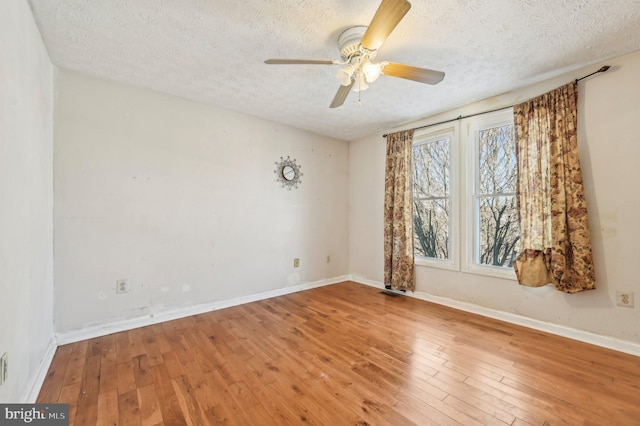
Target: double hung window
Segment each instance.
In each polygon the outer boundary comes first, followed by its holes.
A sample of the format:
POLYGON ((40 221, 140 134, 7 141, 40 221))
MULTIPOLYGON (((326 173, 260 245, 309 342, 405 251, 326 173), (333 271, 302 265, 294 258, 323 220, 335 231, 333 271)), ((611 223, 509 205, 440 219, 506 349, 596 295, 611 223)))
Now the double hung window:
POLYGON ((484 266, 496 268, 511 268, 520 248, 520 243, 516 195, 517 165, 515 153, 514 127, 512 114, 510 110, 507 118, 497 117, 498 121, 480 120, 471 127, 470 138, 473 142, 473 148, 470 152, 470 159, 474 164, 469 168, 473 171, 468 187, 472 188, 469 195, 470 201, 469 211, 472 221, 470 225, 472 233, 468 239, 472 266, 484 266))
POLYGON ((413 155, 413 191, 414 213, 414 252, 418 263, 427 264, 434 263, 439 266, 451 268, 456 266, 455 250, 456 220, 455 202, 453 198, 456 194, 454 187, 456 180, 452 173, 454 162, 454 131, 450 128, 443 131, 418 134, 414 136, 413 155))
POLYGON ((513 276, 512 264, 520 249, 518 222, 516 203, 516 164, 513 117, 512 109, 500 113, 477 117, 449 128, 418 132, 414 135, 413 158, 414 244, 416 263, 456 270, 460 268, 457 253, 465 253, 463 271, 509 277, 513 276), (466 132, 462 135, 461 128, 466 128, 466 132))

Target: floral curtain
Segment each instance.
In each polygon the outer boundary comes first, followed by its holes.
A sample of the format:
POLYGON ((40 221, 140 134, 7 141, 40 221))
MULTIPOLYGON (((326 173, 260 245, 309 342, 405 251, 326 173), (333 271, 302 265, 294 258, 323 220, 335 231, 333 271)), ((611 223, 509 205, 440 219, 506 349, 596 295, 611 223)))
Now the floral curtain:
POLYGON ((543 95, 514 107, 514 117, 516 132, 516 153, 518 165, 517 200, 523 251, 513 263, 520 285, 539 286, 553 283, 558 290, 568 293, 573 293, 596 288, 585 196, 577 147, 577 83, 573 82, 543 95))
POLYGON ((397 290, 407 290, 414 291, 415 287, 414 274, 413 218, 412 184, 411 169, 413 130, 409 130, 387 135, 387 148, 385 182, 384 222, 384 257, 385 261, 384 282, 386 287, 397 290))

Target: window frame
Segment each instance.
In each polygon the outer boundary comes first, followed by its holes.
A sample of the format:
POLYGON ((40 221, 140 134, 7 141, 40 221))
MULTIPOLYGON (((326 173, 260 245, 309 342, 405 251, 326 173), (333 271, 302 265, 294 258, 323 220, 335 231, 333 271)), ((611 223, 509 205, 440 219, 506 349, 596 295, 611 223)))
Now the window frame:
POLYGON ((501 278, 516 280, 515 270, 511 267, 504 267, 481 264, 477 262, 480 239, 480 230, 478 217, 479 211, 479 178, 480 174, 479 159, 479 141, 478 136, 480 131, 510 124, 514 125, 513 114, 513 108, 470 118, 467 124, 467 128, 465 144, 465 170, 466 174, 465 179, 464 203, 463 210, 465 214, 465 235, 461 242, 464 246, 465 258, 462 269, 464 272, 501 278))
MULTIPOLYGON (((448 196, 450 208, 449 221, 449 245, 448 249, 449 259, 440 259, 421 256, 417 255, 414 247, 414 264, 416 265, 456 271, 460 271, 459 258, 459 237, 460 233, 459 208, 459 169, 458 164, 459 128, 457 124, 446 123, 445 124, 424 129, 415 132, 412 144, 412 175, 413 173, 413 147, 419 145, 439 140, 445 137, 449 137, 449 196, 448 196)), ((412 201, 414 200, 413 187, 412 188, 412 201)))

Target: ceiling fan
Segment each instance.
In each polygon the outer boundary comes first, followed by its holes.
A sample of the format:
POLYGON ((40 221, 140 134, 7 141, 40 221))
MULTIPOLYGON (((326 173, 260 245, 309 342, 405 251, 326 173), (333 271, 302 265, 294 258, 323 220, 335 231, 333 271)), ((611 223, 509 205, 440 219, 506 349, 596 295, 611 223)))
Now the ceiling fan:
POLYGON ((343 104, 352 88, 357 92, 363 91, 382 74, 433 85, 439 83, 445 77, 443 72, 391 62, 372 63, 377 54, 377 51, 410 9, 412 4, 405 0, 382 0, 369 26, 353 26, 344 31, 339 37, 338 44, 342 60, 281 59, 270 59, 263 61, 267 64, 302 64, 343 65, 337 72, 337 79, 341 85, 333 99, 330 108, 336 108, 343 104))

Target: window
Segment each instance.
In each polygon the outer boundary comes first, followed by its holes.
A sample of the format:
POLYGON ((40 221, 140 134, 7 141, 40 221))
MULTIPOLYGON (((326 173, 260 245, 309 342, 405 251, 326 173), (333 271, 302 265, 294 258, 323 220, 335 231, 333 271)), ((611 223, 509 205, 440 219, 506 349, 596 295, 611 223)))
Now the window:
POLYGON ((475 117, 464 122, 458 122, 451 126, 425 130, 414 135, 413 152, 414 251, 416 264, 456 270, 460 270, 456 253, 466 253, 463 271, 515 279, 512 264, 520 249, 516 196, 517 164, 515 154, 513 111, 509 110, 475 117), (457 167, 457 155, 459 151, 461 159, 466 159, 466 167, 457 167), (467 128, 466 135, 458 131, 462 128, 467 128), (457 187, 455 182, 467 182, 457 187))
POLYGON ((452 190, 452 150, 453 130, 419 134, 414 137, 413 156, 413 191, 414 213, 414 254, 418 259, 418 263, 428 264, 433 261, 443 266, 454 266, 453 209, 454 204, 452 198, 454 194, 452 190))
POLYGON ((478 266, 504 270, 505 274, 512 275, 512 265, 520 249, 518 217, 516 203, 517 160, 515 154, 514 128, 512 110, 490 116, 478 118, 471 124, 468 142, 473 143, 472 149, 468 150, 472 167, 468 168, 474 173, 470 178, 470 209, 471 216, 467 244, 470 245, 471 260, 468 265, 472 268, 478 266))

